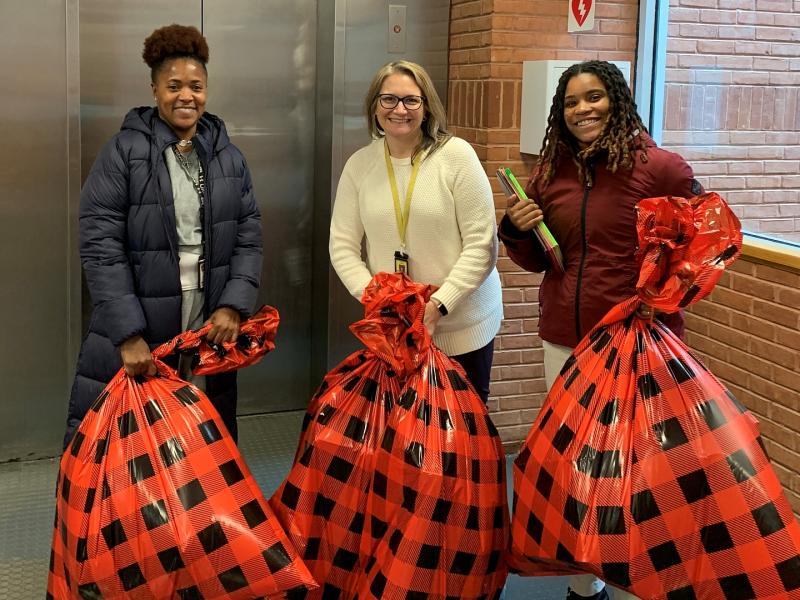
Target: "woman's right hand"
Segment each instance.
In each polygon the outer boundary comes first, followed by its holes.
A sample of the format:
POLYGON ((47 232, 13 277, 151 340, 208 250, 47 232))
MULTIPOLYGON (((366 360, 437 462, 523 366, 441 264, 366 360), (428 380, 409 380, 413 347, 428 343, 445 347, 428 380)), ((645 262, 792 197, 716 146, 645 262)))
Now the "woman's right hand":
POLYGON ((156 367, 148 345, 140 335, 129 338, 120 345, 120 351, 123 364, 126 374, 130 376, 145 375, 156 375, 156 367))
POLYGON ((532 201, 520 201, 516 194, 508 197, 506 214, 513 225, 520 231, 524 232, 533 230, 538 223, 543 220, 543 213, 537 204, 532 201))

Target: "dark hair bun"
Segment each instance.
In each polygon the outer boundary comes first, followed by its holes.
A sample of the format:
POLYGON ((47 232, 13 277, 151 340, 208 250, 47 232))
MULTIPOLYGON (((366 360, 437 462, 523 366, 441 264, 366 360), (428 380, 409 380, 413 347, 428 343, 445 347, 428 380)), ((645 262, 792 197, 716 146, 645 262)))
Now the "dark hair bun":
POLYGON ((209 49, 206 40, 199 30, 192 26, 185 26, 173 24, 155 30, 144 42, 143 58, 146 64, 152 69, 157 69, 166 59, 176 57, 190 57, 196 59, 204 65, 209 61, 209 49))

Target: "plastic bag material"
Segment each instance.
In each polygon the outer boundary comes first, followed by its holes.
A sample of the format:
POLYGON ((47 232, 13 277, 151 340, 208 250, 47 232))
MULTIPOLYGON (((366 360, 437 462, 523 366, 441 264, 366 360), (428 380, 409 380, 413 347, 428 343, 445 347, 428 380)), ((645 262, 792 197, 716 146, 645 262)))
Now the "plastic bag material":
POLYGON ((205 375, 236 370, 256 364, 269 352, 275 348, 275 338, 280 320, 278 312, 275 308, 265 305, 251 317, 242 323, 236 342, 225 342, 217 344, 206 341, 205 336, 211 328, 210 323, 198 329, 185 332, 163 345, 159 351, 164 356, 180 350, 182 354, 191 355, 192 372, 196 375, 205 375))
POLYGON ((463 372, 433 347, 423 320, 425 305, 434 289, 397 274, 378 273, 364 292, 365 318, 350 327, 367 348, 351 355, 325 377, 307 412, 294 466, 283 484, 269 502, 321 588, 308 594, 311 598, 441 598, 445 588, 452 597, 469 598, 461 593, 485 588, 488 600, 505 578, 502 556, 506 541, 507 513, 500 464, 505 458, 480 398, 467 386, 463 372), (423 467, 395 470, 396 452, 402 457, 409 445, 423 467), (437 553, 448 571, 440 575, 432 565, 432 551, 437 553), (419 495, 412 511, 407 503, 412 487, 419 495), (426 461, 419 452, 425 446, 431 450, 426 461), (448 462, 446 472, 439 462, 443 456, 448 462))
POLYGON ((362 534, 367 516, 367 499, 375 463, 375 453, 389 413, 399 392, 398 376, 368 351, 360 351, 350 356, 327 375, 312 401, 306 414, 295 461, 286 479, 270 499, 271 507, 315 579, 321 586, 305 598, 351 598, 359 572, 365 568, 365 554, 362 550, 362 534))
POLYGON ((367 516, 367 501, 375 466, 375 454, 400 390, 401 380, 418 366, 424 355, 419 345, 430 338, 421 321, 420 298, 430 296, 431 288, 393 274, 377 274, 366 288, 362 299, 366 317, 349 327, 367 348, 349 356, 326 376, 307 408, 294 464, 286 479, 270 499, 270 505, 321 587, 306 598, 350 598, 371 550, 370 544, 362 535, 367 516))
POLYGON ((388 598, 467 599, 498 599, 507 576, 507 567, 503 557, 508 541, 508 508, 506 495, 505 454, 498 434, 481 399, 468 382, 462 368, 431 344, 421 366, 408 378, 388 419, 377 456, 369 502, 368 539, 373 541, 366 570, 360 580, 357 592, 358 599, 388 598))
POLYGON ((369 351, 384 362, 393 372, 403 379, 418 369, 427 356, 427 351, 432 341, 423 321, 425 305, 436 288, 432 286, 414 282, 405 276, 394 273, 377 273, 365 289, 362 299, 365 309, 365 319, 354 323, 350 328, 353 334, 362 342, 369 351))
POLYGON ((739 221, 719 194, 711 192, 689 199, 674 197, 661 197, 642 200, 637 205, 638 260, 640 265, 640 274, 637 284, 637 292, 640 299, 660 312, 674 312, 698 301, 709 294, 727 266, 738 257, 742 244, 742 235, 739 221))
POLYGON ((800 599, 800 530, 760 440, 757 421, 667 327, 636 315, 643 298, 664 312, 688 305, 708 293, 724 267, 737 256, 742 241, 737 220, 715 194, 686 201, 668 198, 643 201, 639 214, 641 270, 640 295, 616 306, 578 346, 564 365, 514 465, 514 497, 510 557, 511 567, 525 575, 589 572, 642 598, 661 600, 800 599))
MULTIPOLYGON (((198 599, 239 600, 267 597, 295 596, 316 585, 278 523, 215 409, 201 390, 185 382, 161 359, 169 352, 190 346, 197 340, 196 331, 179 337, 153 351, 159 376, 131 378, 121 370, 103 391, 84 419, 61 460, 47 597, 57 599, 198 599)), ((271 346, 277 324, 277 312, 265 309, 274 319, 242 324, 243 334, 264 339, 264 347, 248 346, 248 361, 256 354, 263 355, 271 346)), ((207 372, 230 368, 230 361, 208 361, 207 372)))

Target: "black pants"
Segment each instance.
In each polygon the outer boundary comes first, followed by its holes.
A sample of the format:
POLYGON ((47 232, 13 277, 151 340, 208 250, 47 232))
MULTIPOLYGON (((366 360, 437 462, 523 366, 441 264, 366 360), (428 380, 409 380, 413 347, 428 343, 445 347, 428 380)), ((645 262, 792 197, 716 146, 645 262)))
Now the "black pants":
POLYGON ((484 403, 488 402, 491 369, 493 360, 494 344, 494 339, 482 348, 463 354, 449 357, 456 361, 463 367, 470 382, 476 390, 484 403))
POLYGON ((232 371, 206 377, 206 394, 219 413, 223 422, 228 429, 232 437, 234 442, 238 442, 237 409, 237 371, 232 371))

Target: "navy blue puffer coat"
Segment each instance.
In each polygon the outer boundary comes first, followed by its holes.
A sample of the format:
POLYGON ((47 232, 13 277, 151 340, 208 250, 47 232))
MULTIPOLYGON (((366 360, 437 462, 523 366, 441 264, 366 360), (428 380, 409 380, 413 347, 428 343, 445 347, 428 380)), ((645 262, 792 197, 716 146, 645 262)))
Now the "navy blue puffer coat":
MULTIPOLYGON (((81 193, 79 219, 81 261, 94 307, 87 335, 83 340, 70 400, 65 442, 69 441, 89 407, 122 364, 118 346, 133 335, 140 335, 153 347, 180 333, 181 295, 176 222, 170 177, 163 153, 178 138, 152 107, 139 107, 128 112, 121 129, 105 146, 95 161, 81 193)), ((206 183, 206 256, 205 317, 221 306, 235 308, 244 319, 252 313, 257 296, 262 266, 262 243, 260 215, 253 193, 250 174, 242 154, 230 141, 222 120, 206 112, 199 121, 193 143, 203 164, 206 183)), ((235 373, 207 378, 207 392, 224 417, 221 404, 232 404, 235 436, 235 373)))

